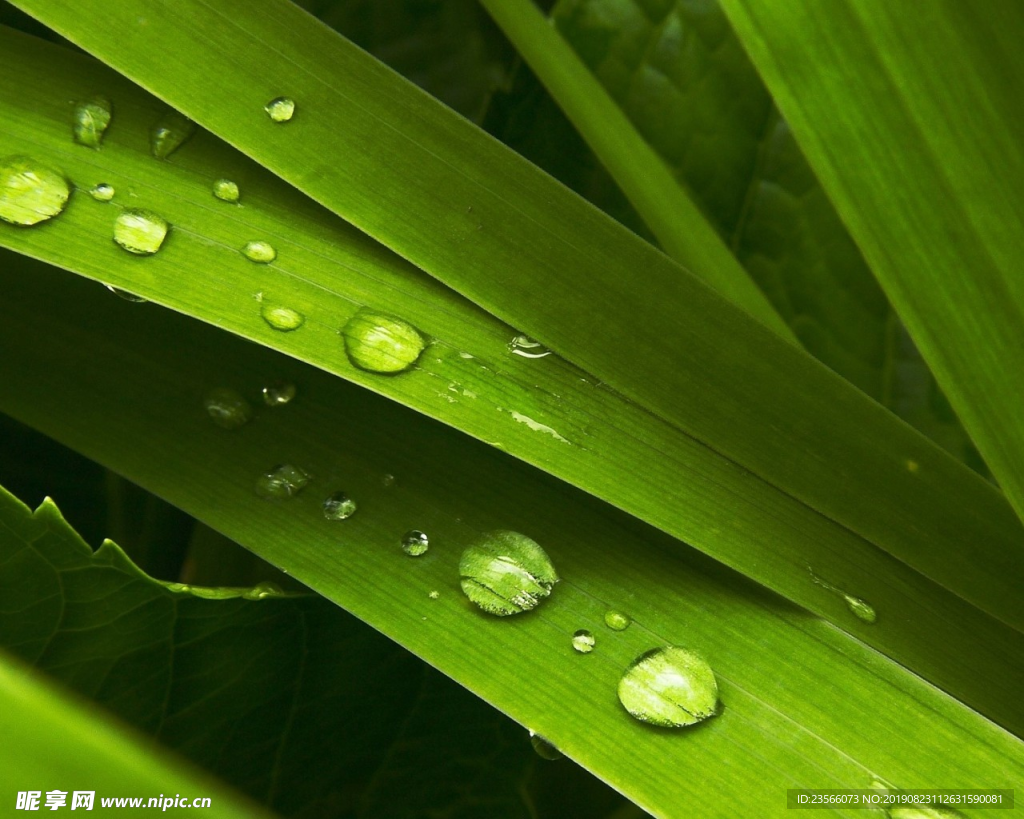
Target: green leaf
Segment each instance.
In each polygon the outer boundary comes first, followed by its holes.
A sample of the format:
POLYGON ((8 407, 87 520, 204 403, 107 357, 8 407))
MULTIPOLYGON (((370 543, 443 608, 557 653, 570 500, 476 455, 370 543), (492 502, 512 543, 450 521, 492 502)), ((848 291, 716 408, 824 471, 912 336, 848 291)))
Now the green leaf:
POLYGON ((1017 89, 1024 78, 1024 59, 1014 42, 1024 27, 1024 9, 1012 0, 980 5, 942 1, 927 8, 869 0, 864 2, 766 4, 727 0, 722 4, 795 133, 812 166, 987 463, 1019 513, 1024 512, 1024 431, 1018 404, 1024 388, 1017 365, 1024 342, 1023 293, 1020 275, 1022 206, 1018 193, 1024 180, 1024 162, 1019 134, 1017 89))
MULTIPOLYGON (((680 806, 706 816, 764 812, 764 782, 866 786, 874 775, 895 783, 942 781, 952 787, 995 778, 1010 784, 1024 780, 1024 747, 1017 739, 852 637, 575 490, 479 443, 324 373, 167 311, 123 302, 80 280, 34 265, 29 276, 5 278, 9 319, 0 325, 0 346, 12 352, 0 400, 6 409, 102 461, 221 530, 425 658, 655 813, 670 813, 680 806), (649 648, 674 643, 703 652, 716 672, 725 710, 703 727, 683 734, 651 729, 632 720, 616 703, 616 683, 629 662, 649 648), (495 619, 472 608, 459 589, 458 556, 481 532, 513 527, 544 545, 562 578, 549 598, 530 614, 495 619), (211 387, 230 386, 254 398, 268 379, 290 379, 299 391, 289 405, 265 409, 239 430, 225 430, 210 422, 201 399, 211 387), (288 500, 264 501, 253 491, 256 478, 274 463, 298 464, 315 476, 303 492, 288 500), (358 513, 343 521, 324 520, 321 500, 339 489, 358 501, 358 513), (410 527, 430 533, 430 551, 418 559, 404 555, 398 541, 410 527), (597 647, 587 656, 572 651, 569 637, 581 627, 597 634, 597 647), (611 607, 625 610, 635 622, 623 632, 610 631, 602 620, 611 607)), ((946 647, 976 691, 1015 709, 1020 676, 991 665, 1011 644, 993 623, 972 622, 968 641, 946 647)), ((891 619, 892 603, 876 601, 879 630, 891 619)), ((921 615, 921 635, 940 624, 921 615)), ((838 564, 814 567, 826 579, 838 564)), ((840 595, 817 588, 844 610, 840 595)), ((946 617, 960 616, 955 597, 946 617)))

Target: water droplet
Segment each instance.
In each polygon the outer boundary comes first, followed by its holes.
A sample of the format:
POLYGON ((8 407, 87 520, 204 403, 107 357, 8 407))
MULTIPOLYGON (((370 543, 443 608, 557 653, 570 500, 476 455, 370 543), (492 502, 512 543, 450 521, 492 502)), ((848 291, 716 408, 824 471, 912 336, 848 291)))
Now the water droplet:
POLYGON ((295 110, 295 102, 291 99, 287 97, 278 97, 267 103, 263 108, 272 121, 276 123, 281 123, 289 121, 293 117, 295 110))
POLYGON ((845 594, 843 596, 848 609, 859 619, 869 624, 874 624, 877 620, 877 613, 873 606, 863 599, 851 595, 845 594))
POLYGON ((504 616, 531 610, 549 595, 558 578, 549 557, 535 541, 517 532, 499 530, 486 534, 464 551, 459 564, 462 589, 472 602, 488 613, 504 616))
POLYGON ((162 217, 147 210, 135 209, 128 209, 121 212, 116 219, 114 229, 114 241, 128 252, 139 255, 151 255, 159 251, 169 229, 169 225, 162 217))
POLYGON ((31 226, 56 216, 64 210, 70 194, 69 184, 62 174, 39 163, 30 157, 22 155, 11 155, 0 160, 0 219, 16 225, 31 226))
POLYGON ((532 359, 541 358, 551 355, 551 351, 541 344, 525 335, 519 334, 514 337, 511 342, 507 345, 507 349, 512 353, 519 356, 532 359))
POLYGON ((108 127, 112 117, 112 105, 110 99, 102 95, 98 95, 90 99, 76 104, 73 115, 73 135, 75 142, 93 148, 98 148, 108 127))
POLYGON ((439 599, 440 595, 440 593, 436 590, 431 590, 433 591, 429 592, 428 596, 431 600, 435 600, 439 599))
POLYGON ((275 596, 279 596, 283 594, 282 589, 276 584, 272 582, 266 581, 257 584, 243 595, 243 599, 259 600, 275 596))
POLYGON ((577 652, 586 654, 591 652, 594 648, 596 640, 593 634, 589 631, 585 629, 580 629, 573 634, 572 641, 572 646, 577 652))
POLYGON ((282 406, 289 403, 297 394, 297 389, 293 382, 279 381, 268 385, 262 388, 262 394, 264 402, 267 406, 274 407, 282 406))
POLYGON ((542 736, 531 731, 530 736, 531 744, 537 755, 546 760, 555 761, 565 757, 555 746, 542 736))
POLYGON ((118 288, 111 285, 104 285, 108 290, 116 295, 123 300, 134 303, 147 303, 147 299, 129 291, 118 288))
POLYGON ((107 183, 99 183, 89 190, 90 195, 97 201, 108 202, 112 200, 115 194, 115 190, 113 186, 107 183))
POLYGON ((289 464, 281 464, 274 467, 259 477, 256 483, 256 493, 265 499, 280 499, 293 497, 304 489, 313 477, 302 468, 289 464))
POLYGON ((395 476, 389 473, 382 476, 381 483, 386 488, 390 488, 394 486, 396 482, 395 476))
POLYGON ((233 181, 222 178, 214 181, 212 191, 214 196, 219 199, 226 202, 233 203, 238 202, 240 195, 238 185, 233 181))
POLYGON ((241 250, 242 254, 251 261, 261 264, 267 264, 274 261, 277 257, 277 253, 274 247, 265 241, 249 241, 241 250))
POLYGON ((339 491, 334 493, 324 500, 322 507, 324 517, 329 520, 343 520, 352 516, 357 510, 357 504, 344 493, 339 491))
POLYGON ((713 671, 704 659, 695 653, 684 648, 669 646, 648 651, 633 661, 622 676, 618 688, 618 699, 630 714, 641 721, 664 727, 682 727, 696 723, 715 715, 718 705, 718 687, 713 671))
POLYGON ((177 111, 169 110, 164 115, 152 128, 150 134, 151 154, 158 159, 166 159, 194 134, 196 127, 195 123, 177 111))
POLYGON ((428 537, 424 532, 417 530, 409 530, 403 537, 401 543, 403 551, 408 555, 413 557, 420 556, 427 552, 429 547, 429 541, 428 537))
POLYGON ((217 388, 208 393, 204 400, 203 404, 212 421, 217 425, 226 429, 237 429, 250 421, 253 414, 253 409, 243 396, 233 390, 225 388, 217 388))
POLYGON ((397 373, 406 370, 416 362, 426 346, 426 340, 414 327, 403 320, 367 309, 363 309, 356 313, 341 330, 348 356, 353 365, 363 370, 380 373, 397 373))
POLYGON ((289 332, 297 329, 305 323, 305 315, 287 307, 262 300, 260 309, 263 320, 274 329, 284 332, 289 332))
POLYGON ((605 624, 611 629, 615 631, 622 631, 629 627, 632 621, 630 617, 622 612, 614 609, 606 612, 604 616, 605 624))

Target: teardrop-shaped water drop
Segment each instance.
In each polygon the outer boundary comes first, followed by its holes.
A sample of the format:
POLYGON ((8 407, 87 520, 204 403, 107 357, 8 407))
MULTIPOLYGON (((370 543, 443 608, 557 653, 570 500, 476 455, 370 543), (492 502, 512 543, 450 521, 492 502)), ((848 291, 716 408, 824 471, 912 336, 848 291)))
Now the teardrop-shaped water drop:
POLYGON ((108 290, 124 300, 133 303, 148 303, 147 299, 129 291, 118 288, 112 285, 104 285, 108 290))
POLYGON ((23 155, 11 155, 0 160, 0 220, 16 225, 31 226, 59 215, 65 209, 70 193, 70 187, 63 174, 44 165, 31 157, 23 155))
POLYGON ((222 178, 214 181, 212 191, 215 197, 225 202, 234 203, 238 202, 240 197, 239 187, 236 182, 222 178))
POLYGON ((465 550, 460 561, 461 587, 469 599, 484 611, 499 616, 511 615, 531 610, 550 594, 554 585, 559 579, 548 555, 535 541, 517 532, 500 530, 485 534, 465 550))
POLYGON ((237 429, 250 421, 253 415, 253 409, 247 400, 236 391, 225 388, 216 388, 208 393, 204 399, 203 404, 212 421, 217 425, 225 429, 237 429))
POLYGON ((197 128, 195 123, 177 111, 168 110, 152 128, 150 134, 150 145, 152 155, 158 159, 166 159, 192 136, 197 128))
POLYGON ((514 337, 507 347, 510 352, 521 357, 533 359, 545 357, 552 354, 550 350, 540 343, 523 334, 519 334, 514 337))
POLYGON ((264 300, 261 304, 261 317, 273 329, 284 332, 289 332, 297 329, 305 323, 305 315, 291 308, 264 300))
POLYGON ((136 255, 152 255, 159 251, 170 228, 168 222, 160 216, 150 211, 139 209, 126 209, 116 217, 114 229, 114 241, 125 250, 136 255))
POLYGON ((73 115, 73 135, 75 142, 95 149, 99 147, 112 118, 112 104, 109 98, 103 95, 98 95, 76 104, 73 115))
POLYGON ((264 106, 264 110, 272 121, 276 123, 283 123, 291 120, 294 115, 296 107, 295 103, 291 98, 281 96, 274 99, 269 102, 264 106))
POLYGON ((244 256, 251 261, 260 264, 268 264, 272 262, 276 259, 277 255, 276 249, 266 241, 248 241, 241 251, 244 256))
POLYGON ((553 744, 543 737, 531 731, 530 736, 531 744, 536 754, 543 759, 550 761, 556 761, 565 757, 553 744))
POLYGON ((584 629, 580 629, 573 634, 572 641, 572 645, 575 651, 585 654, 593 651, 596 643, 596 637, 588 630, 584 629))
POLYGON ((403 551, 410 556, 416 557, 425 554, 429 548, 429 538, 425 533, 419 530, 409 530, 403 537, 401 543, 403 551))
POLYGON ((630 617, 624 613, 620 611, 612 609, 607 611, 604 616, 605 624, 611 629, 615 631, 622 631, 629 627, 632 621, 630 617))
POLYGON ((113 186, 107 183, 99 183, 89 190, 90 195, 94 200, 102 202, 108 202, 112 200, 116 192, 113 186))
POLYGON ((630 714, 641 721, 664 727, 681 727, 697 723, 714 715, 718 707, 718 687, 713 671, 705 660, 697 654, 681 647, 670 646, 651 650, 637 658, 627 669, 619 682, 618 699, 630 714))
POLYGON ((352 516, 358 509, 356 502, 347 496, 344 492, 339 491, 334 493, 324 500, 322 507, 323 514, 326 519, 334 521, 344 520, 352 516))
POLYGON ((285 381, 278 381, 263 387, 261 391, 264 403, 268 406, 273 407, 277 407, 285 405, 291 402, 297 394, 297 389, 294 383, 285 381))
POLYGON ((393 374, 407 370, 416 362, 426 346, 426 341, 416 328, 399 318, 364 308, 356 313, 341 330, 347 354, 352 364, 360 369, 376 373, 393 374))
POLYGON ((869 603, 861 598, 856 597, 845 593, 843 596, 847 607, 857 618, 868 624, 874 624, 877 620, 877 613, 874 607, 869 603))
POLYGON ((266 499, 284 499, 293 497, 303 490, 312 479, 312 475, 301 468, 290 464, 281 464, 274 467, 259 477, 256 483, 256 493, 266 499))

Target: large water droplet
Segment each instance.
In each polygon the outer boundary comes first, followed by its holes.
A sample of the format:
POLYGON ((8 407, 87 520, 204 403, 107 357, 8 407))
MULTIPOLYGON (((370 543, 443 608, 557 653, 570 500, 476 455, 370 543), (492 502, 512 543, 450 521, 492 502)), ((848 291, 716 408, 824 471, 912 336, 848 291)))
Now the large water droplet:
POLYGON ((294 101, 287 97, 278 97, 268 102, 263 108, 272 121, 276 123, 283 123, 289 121, 293 117, 296 106, 294 101))
POLYGON ((128 209, 121 212, 116 219, 114 229, 114 241, 128 252, 139 255, 151 255, 159 251, 170 227, 166 220, 160 216, 147 210, 135 209, 128 209))
POLYGON ((153 127, 150 133, 151 154, 158 159, 166 159, 194 134, 196 127, 195 123, 177 111, 169 110, 153 127))
POLYGON ((73 138, 78 143, 93 148, 98 148, 109 125, 112 117, 112 105, 110 99, 102 95, 98 95, 90 99, 76 104, 73 115, 73 138))
POLYGON ((629 627, 632 621, 630 617, 622 612, 614 609, 606 612, 604 616, 605 624, 611 629, 617 631, 622 631, 629 627))
POLYGON ((129 291, 118 288, 112 285, 104 285, 108 290, 116 295, 123 300, 134 303, 147 303, 147 299, 129 291))
POLYGON ((23 155, 11 155, 0 160, 0 219, 16 225, 31 226, 56 216, 64 210, 70 194, 69 184, 62 174, 43 165, 30 157, 23 155))
POLYGON ((262 388, 263 401, 267 406, 274 407, 282 406, 291 402, 297 394, 297 388, 293 382, 279 381, 268 385, 262 388))
POLYGON ((214 181, 212 191, 215 197, 225 202, 234 203, 239 201, 240 195, 238 185, 233 181, 224 178, 214 181))
POLYGON ((511 342, 507 345, 507 349, 512 353, 519 356, 532 359, 545 357, 551 354, 550 350, 540 343, 525 335, 519 334, 514 337, 511 342))
POLYGON ((324 500, 322 507, 324 517, 329 520, 344 520, 352 516, 357 510, 357 504, 343 492, 337 491, 324 500))
POLYGON ((277 255, 276 249, 266 241, 249 241, 241 250, 242 254, 251 261, 261 264, 267 264, 274 261, 277 255))
POLYGON ((312 475, 301 468, 290 464, 282 464, 274 467, 259 477, 256 483, 256 493, 265 499, 281 499, 290 498, 301 492, 312 479, 312 475))
POLYGON ((94 200, 102 202, 108 202, 112 200, 115 194, 115 190, 113 186, 107 183, 99 183, 88 191, 94 200))
POLYGON ((420 556, 426 553, 429 547, 429 541, 428 537, 424 532, 417 530, 409 530, 403 537, 401 543, 403 551, 410 556, 420 556))
POLYGON ((426 346, 426 340, 414 327, 403 320, 367 309, 363 309, 356 313, 341 330, 348 356, 353 365, 367 371, 379 373, 397 373, 406 370, 416 362, 426 346))
POLYGON ((563 758, 565 756, 555 746, 546 739, 530 730, 530 738, 533 749, 537 755, 546 760, 555 761, 563 758))
POLYGON ((219 426, 226 429, 237 429, 250 421, 253 414, 253 409, 246 399, 237 392, 226 388, 217 388, 208 393, 204 399, 203 404, 212 421, 219 426))
POLYGON ((500 616, 512 615, 533 609, 549 595, 558 578, 549 557, 536 542, 522 534, 510 531, 499 530, 486 534, 464 551, 459 564, 462 589, 471 601, 486 612, 500 616))
POLYGON ((261 316, 267 324, 276 330, 287 332, 295 330, 302 326, 305 322, 305 315, 288 307, 263 300, 261 304, 261 316))
POLYGON ((628 667, 619 683, 618 694, 621 703, 632 716, 644 722, 664 727, 682 727, 696 723, 715 715, 718 705, 718 687, 713 671, 705 660, 695 653, 684 648, 671 646, 651 650, 640 656, 628 667))
POLYGON ((585 629, 580 629, 573 634, 572 641, 572 646, 577 652, 586 654, 591 652, 594 648, 596 641, 594 635, 589 631, 585 629))

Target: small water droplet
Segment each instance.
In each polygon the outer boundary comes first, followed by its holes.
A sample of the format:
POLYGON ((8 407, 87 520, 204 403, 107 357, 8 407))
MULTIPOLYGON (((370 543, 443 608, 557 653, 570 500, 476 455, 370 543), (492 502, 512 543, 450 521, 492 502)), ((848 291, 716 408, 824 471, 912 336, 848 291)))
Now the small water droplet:
POLYGON ((280 499, 293 497, 303 490, 313 477, 302 468, 289 464, 281 464, 274 467, 259 477, 256 483, 256 493, 265 499, 280 499))
POLYGON ((147 299, 138 295, 111 285, 104 285, 108 290, 116 295, 123 300, 134 303, 148 303, 147 299))
POLYGON ((257 584, 243 595, 243 599, 259 600, 275 596, 279 596, 283 594, 282 589, 276 584, 272 582, 266 581, 257 584))
POLYGON ((386 488, 390 488, 394 486, 396 482, 395 476, 389 473, 382 476, 381 483, 386 488))
POLYGON ((618 699, 630 714, 641 721, 664 727, 682 727, 696 723, 715 715, 718 705, 718 688, 714 673, 706 661, 697 654, 681 647, 669 646, 648 651, 633 661, 623 674, 618 686, 618 699))
POLYGON ((324 517, 329 520, 343 520, 352 516, 357 510, 357 504, 343 492, 337 491, 324 500, 322 507, 324 517))
POLYGON ((435 600, 439 599, 440 595, 440 593, 436 590, 431 590, 433 591, 429 592, 428 596, 431 600, 435 600))
POLYGON ((108 202, 112 200, 115 194, 115 190, 113 186, 107 183, 99 183, 88 191, 94 200, 102 202, 108 202))
POLYGON ((249 241, 241 250, 242 254, 251 261, 260 264, 268 264, 272 262, 276 259, 277 255, 276 249, 266 241, 249 241))
POLYGON ((409 530, 403 537, 401 543, 403 551, 408 555, 413 557, 420 556, 427 552, 429 547, 429 541, 428 537, 424 532, 417 530, 409 530))
POLYGON ((523 334, 520 334, 515 336, 507 346, 508 351, 522 357, 533 359, 546 357, 552 352, 543 345, 523 334))
POLYGON ((109 125, 112 117, 112 104, 109 98, 103 95, 98 95, 90 99, 76 104, 73 115, 73 135, 75 142, 93 148, 98 148, 109 125))
POLYGON ((272 121, 276 123, 283 123, 291 120, 294 115, 296 106, 294 101, 287 97, 278 97, 268 102, 263 108, 272 121))
POLYGON ((389 374, 398 373, 408 369, 416 362, 426 346, 426 341, 416 328, 401 319, 366 309, 356 313, 341 330, 347 354, 352 364, 360 369, 372 372, 389 374))
POLYGON ((305 323, 305 316, 301 313, 282 305, 272 303, 261 299, 260 315, 266 323, 274 329, 284 332, 289 332, 297 329, 305 323))
POLYGON ((150 134, 150 145, 152 155, 158 159, 166 159, 192 136, 196 130, 196 126, 194 122, 175 110, 168 110, 152 128, 150 134))
POLYGON ((555 746, 542 736, 531 731, 530 736, 531 744, 536 754, 545 760, 554 761, 564 758, 564 755, 555 746))
POLYGON ((188 584, 178 583, 167 583, 166 588, 170 591, 180 593, 190 592, 191 588, 188 584))
POLYGON ((877 620, 877 613, 873 606, 863 599, 851 595, 845 594, 843 596, 848 609, 859 619, 869 624, 874 624, 877 620))
POLYGON ((596 640, 593 634, 589 631, 585 629, 580 629, 573 634, 572 643, 573 648, 579 653, 590 653, 594 648, 596 640))
POLYGON ((166 220, 156 214, 146 210, 136 209, 126 209, 117 216, 114 228, 114 241, 125 250, 136 255, 151 255, 159 251, 170 227, 166 220))
POLYGON ((548 555, 535 541, 519 533, 500 530, 484 535, 464 551, 459 564, 462 589, 469 599, 484 611, 499 616, 506 616, 531 610, 549 595, 558 577, 548 555))
POLYGON ((253 409, 246 399, 236 391, 225 388, 216 388, 207 394, 204 399, 203 404, 212 421, 217 425, 226 429, 237 429, 250 421, 253 415, 253 409))
POLYGON ((605 624, 611 629, 615 631, 622 631, 629 627, 632 621, 630 617, 624 613, 613 609, 606 612, 604 617, 605 624))
POLYGON ((267 406, 274 407, 282 406, 289 403, 297 395, 297 389, 294 383, 285 381, 279 381, 266 386, 261 389, 264 402, 267 406))
POLYGON ((0 160, 0 219, 15 225, 30 226, 59 215, 64 209, 70 194, 70 187, 63 174, 47 167, 26 155, 11 155, 0 160))
POLYGON ((238 185, 233 181, 222 178, 214 181, 212 191, 215 197, 225 202, 234 203, 239 201, 240 195, 238 185))

